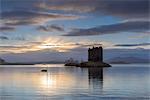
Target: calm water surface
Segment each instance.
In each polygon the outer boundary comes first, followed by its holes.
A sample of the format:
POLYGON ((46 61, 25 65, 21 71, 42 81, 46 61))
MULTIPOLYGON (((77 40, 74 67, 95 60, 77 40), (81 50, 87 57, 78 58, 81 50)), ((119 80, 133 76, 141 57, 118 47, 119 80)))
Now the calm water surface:
POLYGON ((146 65, 114 65, 110 68, 98 69, 78 68, 74 67, 64 67, 63 65, 59 64, 51 65, 0 65, 0 100, 149 100, 150 98, 150 66, 146 65), (41 69, 43 69, 48 66, 48 72, 41 72, 41 69))

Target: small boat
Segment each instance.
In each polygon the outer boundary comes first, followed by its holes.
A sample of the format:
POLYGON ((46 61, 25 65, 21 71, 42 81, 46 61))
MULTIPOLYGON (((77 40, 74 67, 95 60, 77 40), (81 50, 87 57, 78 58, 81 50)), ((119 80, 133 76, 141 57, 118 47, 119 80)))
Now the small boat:
POLYGON ((47 72, 47 69, 42 69, 41 72, 47 72))

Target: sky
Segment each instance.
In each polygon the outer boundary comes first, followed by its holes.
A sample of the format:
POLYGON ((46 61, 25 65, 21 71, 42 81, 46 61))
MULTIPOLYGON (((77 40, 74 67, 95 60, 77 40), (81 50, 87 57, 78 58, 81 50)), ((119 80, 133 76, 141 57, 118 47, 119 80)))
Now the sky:
POLYGON ((0 57, 3 57, 9 61, 15 61, 13 62, 28 60, 30 57, 30 61, 45 61, 60 60, 61 57, 61 60, 67 56, 76 58, 85 59, 87 48, 94 46, 103 46, 104 49, 132 49, 136 51, 139 48, 146 49, 150 50, 150 31, 149 8, 150 0, 0 0, 0 57))

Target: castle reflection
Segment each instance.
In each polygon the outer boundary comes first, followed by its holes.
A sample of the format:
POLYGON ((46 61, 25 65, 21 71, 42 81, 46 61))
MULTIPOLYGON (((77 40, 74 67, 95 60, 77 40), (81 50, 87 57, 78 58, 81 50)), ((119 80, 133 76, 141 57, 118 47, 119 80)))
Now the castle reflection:
POLYGON ((89 68, 88 71, 89 85, 92 86, 93 89, 97 88, 102 89, 103 87, 103 68, 89 68))

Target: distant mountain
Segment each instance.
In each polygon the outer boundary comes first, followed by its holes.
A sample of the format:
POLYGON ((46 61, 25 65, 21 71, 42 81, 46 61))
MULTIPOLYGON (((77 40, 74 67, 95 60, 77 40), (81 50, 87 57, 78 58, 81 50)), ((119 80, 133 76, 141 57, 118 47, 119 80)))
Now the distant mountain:
POLYGON ((123 64, 137 63, 150 63, 150 59, 148 58, 142 59, 144 58, 132 57, 116 57, 112 59, 109 59, 108 62, 110 63, 123 64))
POLYGON ((0 64, 6 63, 5 62, 5 60, 1 58, 0 59, 0 64))

